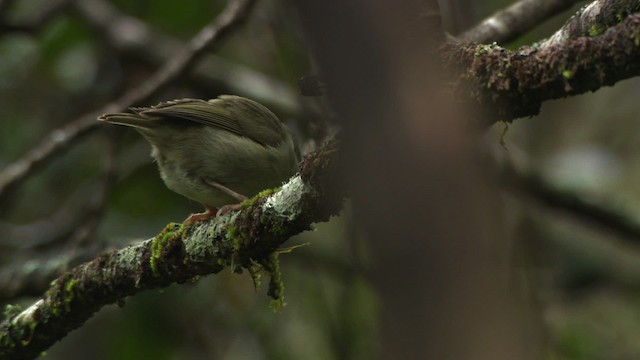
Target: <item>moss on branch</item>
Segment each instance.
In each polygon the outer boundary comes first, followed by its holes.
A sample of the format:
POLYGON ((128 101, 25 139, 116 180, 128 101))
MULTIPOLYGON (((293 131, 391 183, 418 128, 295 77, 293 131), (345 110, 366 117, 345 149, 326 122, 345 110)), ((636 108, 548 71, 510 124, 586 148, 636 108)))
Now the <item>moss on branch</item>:
POLYGON ((613 85, 617 82, 640 74, 640 14, 633 14, 626 17, 616 25, 596 31, 601 35, 593 36, 585 36, 560 44, 540 48, 525 46, 515 50, 508 50, 497 45, 457 44, 448 44, 443 47, 442 54, 451 68, 453 74, 458 77, 455 92, 460 102, 474 109, 483 109, 490 124, 499 121, 509 121, 521 117, 538 115, 542 102, 597 90, 601 87, 613 85))
POLYGON ((306 157, 301 164, 303 175, 295 176, 280 189, 263 192, 243 205, 242 210, 190 226, 170 223, 156 236, 139 244, 103 254, 94 260, 76 267, 55 280, 42 298, 25 310, 19 311, 14 307, 4 312, 6 317, 0 325, 0 359, 33 359, 72 330, 80 326, 104 305, 115 303, 121 304, 124 298, 145 290, 165 287, 175 283, 183 283, 200 276, 217 273, 227 266, 238 272, 249 270, 254 277, 256 270, 264 269, 271 277, 268 293, 274 300, 272 306, 276 309, 284 305, 283 285, 277 259, 279 247, 292 236, 310 228, 312 223, 326 220, 340 211, 343 197, 341 192, 329 192, 330 187, 322 182, 335 177, 335 161, 338 143, 333 140, 306 157))

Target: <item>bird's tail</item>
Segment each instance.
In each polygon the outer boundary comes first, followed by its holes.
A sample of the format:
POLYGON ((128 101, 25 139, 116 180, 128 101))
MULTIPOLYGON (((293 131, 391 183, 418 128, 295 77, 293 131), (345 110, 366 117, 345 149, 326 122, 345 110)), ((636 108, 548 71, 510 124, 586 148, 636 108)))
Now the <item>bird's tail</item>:
POLYGON ((134 113, 113 113, 109 114, 104 114, 98 117, 98 120, 113 124, 123 125, 132 127, 140 129, 148 129, 152 127, 154 122, 153 120, 147 117, 134 113))

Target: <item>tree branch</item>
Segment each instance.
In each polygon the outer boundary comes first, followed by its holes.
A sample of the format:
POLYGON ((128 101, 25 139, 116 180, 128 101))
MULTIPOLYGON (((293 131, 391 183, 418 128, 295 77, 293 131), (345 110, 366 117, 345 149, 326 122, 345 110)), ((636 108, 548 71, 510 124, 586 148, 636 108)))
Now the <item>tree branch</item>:
POLYGON ((20 225, 0 224, 0 230, 5 236, 0 253, 4 251, 7 262, 0 267, 0 304, 7 303, 18 297, 41 295, 49 286, 50 282, 71 268, 94 258, 106 249, 95 237, 95 234, 102 218, 111 188, 115 182, 125 177, 131 168, 141 165, 132 154, 126 154, 121 158, 130 161, 116 168, 115 137, 120 131, 105 131, 106 140, 104 175, 100 181, 92 181, 79 185, 55 214, 43 220, 20 225), (87 204, 87 193, 94 194, 87 204), (17 253, 12 256, 7 254, 17 253))
POLYGON ((517 163, 509 160, 502 162, 500 171, 506 185, 551 208, 564 211, 585 221, 608 229, 622 236, 631 243, 638 244, 640 240, 640 223, 633 217, 605 203, 587 198, 575 192, 560 188, 531 169, 527 161, 520 159, 517 163))
POLYGON ((464 32, 456 37, 463 42, 490 43, 490 42, 505 43, 516 39, 542 22, 559 13, 569 8, 582 0, 521 0, 508 7, 495 13, 478 24, 474 27, 464 32))
MULTIPOLYGON (((272 264, 274 253, 288 238, 310 228, 312 223, 326 221, 341 210, 343 195, 333 184, 338 143, 332 140, 302 161, 300 174, 294 177, 277 192, 259 195, 246 204, 242 210, 185 228, 177 224, 170 224, 157 236, 140 244, 104 254, 92 261, 76 267, 54 281, 43 297, 27 309, 4 320, 0 327, 0 359, 32 359, 72 330, 80 326, 105 304, 121 303, 124 298, 142 291, 190 281, 198 276, 216 273, 229 266, 238 273, 245 269, 255 270, 256 263, 271 272, 273 283, 278 281, 278 275, 272 264)), ((280 298, 279 288, 270 286, 270 295, 280 298)))
POLYGON ((540 44, 541 48, 557 45, 563 45, 574 39, 582 37, 596 36, 602 34, 609 28, 618 24, 629 15, 640 12, 640 2, 633 0, 596 0, 581 9, 564 24, 562 28, 547 40, 540 44))
POLYGON ((255 0, 230 0, 220 15, 211 23, 206 26, 186 45, 184 49, 168 60, 165 65, 139 86, 128 91, 119 98, 97 111, 86 114, 59 129, 53 131, 38 145, 33 148, 19 160, 9 165, 0 175, 0 198, 10 188, 24 180, 38 169, 53 156, 63 151, 79 139, 83 135, 97 128, 100 123, 95 118, 101 114, 121 111, 134 104, 143 102, 156 94, 166 86, 177 79, 209 48, 245 20, 255 0))
MULTIPOLYGON (((121 12, 109 2, 104 0, 84 0, 73 3, 81 18, 91 26, 101 36, 105 37, 111 46, 127 55, 143 61, 154 66, 158 65, 171 54, 179 52, 182 46, 182 41, 165 34, 137 19, 121 12)), ((242 65, 233 63, 213 54, 206 54, 195 68, 189 73, 189 78, 196 83, 216 84, 232 93, 240 93, 264 103, 273 105, 290 113, 300 113, 301 109, 295 90, 286 83, 242 65)))
POLYGON ((65 252, 45 255, 42 255, 36 259, 23 259, 15 264, 0 269, 0 304, 6 303, 20 296, 40 296, 44 290, 48 289, 52 280, 59 276, 73 267, 95 258, 99 254, 105 250, 103 246, 94 244, 81 248, 76 247, 65 252))
POLYGON ((540 47, 524 47, 511 51, 495 45, 466 45, 446 44, 443 49, 443 55, 460 79, 455 90, 460 101, 473 108, 484 109, 489 124, 499 121, 509 121, 520 117, 538 115, 542 102, 597 90, 603 86, 610 86, 617 82, 640 74, 640 14, 633 14, 596 37, 581 37, 562 44, 557 44, 540 47))

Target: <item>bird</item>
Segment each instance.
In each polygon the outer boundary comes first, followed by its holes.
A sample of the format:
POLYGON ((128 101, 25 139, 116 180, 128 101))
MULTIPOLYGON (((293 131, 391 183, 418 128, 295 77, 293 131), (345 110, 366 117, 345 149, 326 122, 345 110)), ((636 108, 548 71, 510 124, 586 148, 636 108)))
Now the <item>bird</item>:
POLYGON ((203 213, 192 214, 184 221, 188 224, 222 215, 241 208, 241 202, 265 189, 279 186, 297 172, 299 157, 298 147, 291 132, 281 120, 267 108, 254 100, 234 95, 221 95, 214 99, 206 100, 188 98, 162 102, 157 105, 148 107, 131 107, 129 112, 112 113, 99 116, 98 120, 106 123, 134 127, 151 145, 151 155, 157 164, 162 180, 169 189, 190 199, 202 203, 207 210, 203 213))

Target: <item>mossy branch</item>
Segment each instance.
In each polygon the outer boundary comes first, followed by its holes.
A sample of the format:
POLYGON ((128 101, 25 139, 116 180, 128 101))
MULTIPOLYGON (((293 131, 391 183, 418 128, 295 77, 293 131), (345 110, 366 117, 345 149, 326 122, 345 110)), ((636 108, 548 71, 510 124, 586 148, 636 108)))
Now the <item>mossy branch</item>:
POLYGON ((170 224, 157 236, 139 244, 103 254, 94 260, 76 267, 54 281, 41 299, 25 310, 5 312, 6 319, 0 324, 0 359, 33 359, 71 331, 79 327, 105 304, 120 303, 127 297, 145 290, 165 287, 175 283, 187 282, 199 276, 216 273, 229 266, 235 271, 252 270, 258 263, 272 275, 270 294, 275 297, 276 307, 282 303, 282 288, 277 265, 277 250, 291 236, 309 229, 312 223, 326 221, 341 210, 343 197, 330 181, 335 178, 335 167, 338 143, 331 141, 303 160, 300 173, 291 179, 276 193, 263 192, 241 210, 212 220, 187 227, 177 224, 170 224))
POLYGON ((460 102, 473 109, 483 109, 490 124, 499 121, 509 121, 521 117, 538 115, 542 102, 597 90, 604 86, 610 86, 619 81, 640 75, 640 14, 627 15, 621 12, 616 25, 598 30, 596 36, 585 36, 547 46, 527 46, 514 50, 508 50, 496 45, 458 44, 448 44, 443 47, 442 54, 458 80, 455 90, 460 102))

